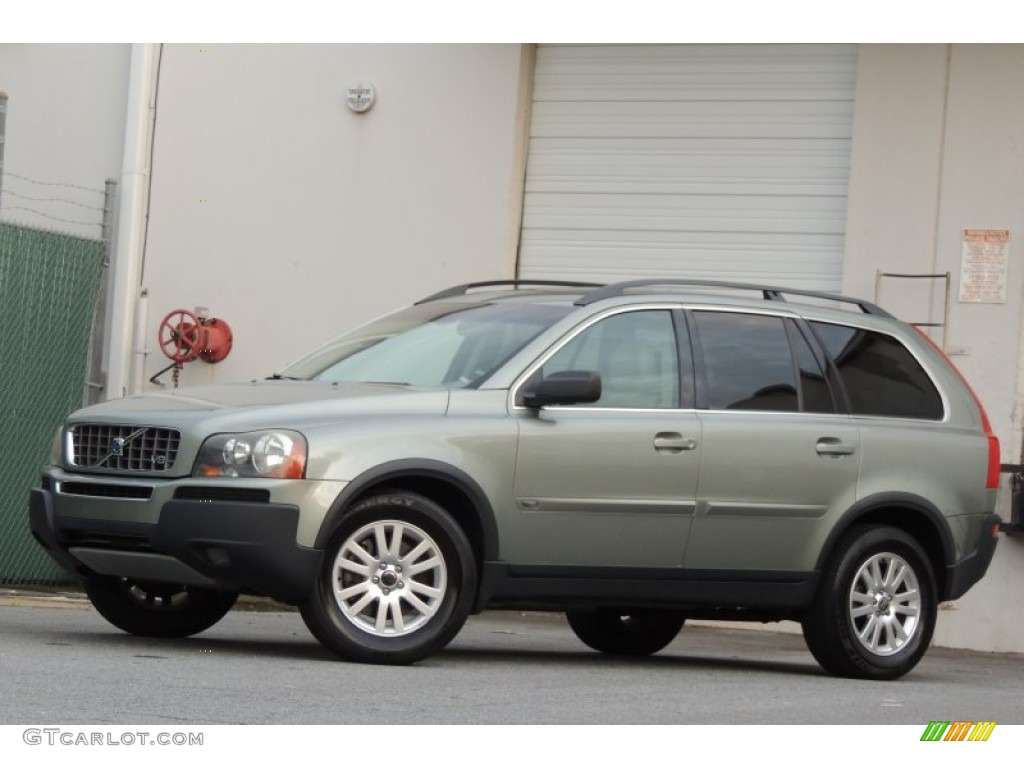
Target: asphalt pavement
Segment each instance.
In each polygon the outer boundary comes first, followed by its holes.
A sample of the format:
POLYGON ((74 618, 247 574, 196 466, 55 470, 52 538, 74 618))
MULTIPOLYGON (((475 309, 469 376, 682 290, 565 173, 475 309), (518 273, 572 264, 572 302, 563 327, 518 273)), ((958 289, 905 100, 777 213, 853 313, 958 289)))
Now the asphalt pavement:
POLYGON ((108 625, 79 594, 0 590, 0 723, 373 724, 895 724, 924 726, 932 720, 992 720, 1002 724, 1024 724, 1024 655, 983 653, 933 648, 913 673, 895 682, 841 680, 822 673, 798 635, 724 626, 687 625, 670 647, 648 659, 618 659, 591 652, 575 638, 561 615, 493 611, 472 618, 446 651, 411 667, 366 666, 339 661, 311 638, 297 613, 269 601, 248 600, 206 633, 180 641, 132 637, 108 625))

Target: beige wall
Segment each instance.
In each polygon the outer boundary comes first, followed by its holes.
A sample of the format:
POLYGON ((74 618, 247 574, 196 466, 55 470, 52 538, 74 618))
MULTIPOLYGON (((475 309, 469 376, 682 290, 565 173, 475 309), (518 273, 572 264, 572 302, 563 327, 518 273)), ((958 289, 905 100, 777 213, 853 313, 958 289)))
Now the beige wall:
POLYGON ((101 232, 104 181, 119 178, 122 161, 127 79, 130 45, 0 44, 0 90, 8 94, 3 190, 0 218, 28 225, 60 230, 98 239, 101 232), (33 183, 15 176, 26 177, 45 184, 33 183))
MULTIPOLYGON (((978 391, 1001 441, 1004 463, 1021 463, 1022 423, 1021 329, 1024 274, 1024 45, 992 46, 860 46, 843 290, 854 295, 873 295, 876 270, 910 272, 951 272, 953 278, 947 346, 952 358, 978 391), (1010 229, 1010 260, 1006 304, 969 304, 957 302, 963 229, 1010 229)), ((1018 586, 1024 582, 1024 535, 1002 537, 990 575, 961 600, 944 607, 936 634, 936 644, 993 650, 1024 652, 1024 597, 1018 586)), ((885 282, 880 297, 883 305, 908 321, 941 320, 941 291, 930 295, 925 283, 885 282)), ((1008 517, 1008 493, 1004 492, 1002 513, 1008 517)))
MULTIPOLYGON (((526 99, 521 87, 531 77, 530 48, 517 45, 169 45, 164 47, 158 97, 151 216, 143 282, 149 296, 147 339, 152 352, 160 319, 173 308, 204 306, 230 323, 236 337, 233 355, 216 367, 197 362, 185 367, 181 383, 188 384, 264 376, 346 328, 453 283, 512 276, 520 208, 526 99), (346 86, 367 79, 377 88, 377 104, 366 114, 355 114, 344 105, 346 86)), ((158 353, 147 356, 146 378, 169 362, 158 353)))

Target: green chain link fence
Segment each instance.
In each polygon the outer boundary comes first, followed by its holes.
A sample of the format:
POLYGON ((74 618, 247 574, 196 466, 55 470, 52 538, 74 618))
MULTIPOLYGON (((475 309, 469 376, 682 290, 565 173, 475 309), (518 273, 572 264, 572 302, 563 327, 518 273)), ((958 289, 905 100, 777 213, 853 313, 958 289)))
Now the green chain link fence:
POLYGON ((82 404, 91 330, 104 262, 104 245, 100 241, 0 222, 0 584, 54 584, 67 582, 70 576, 52 561, 28 531, 27 512, 29 490, 38 483, 55 434, 65 415, 82 404))

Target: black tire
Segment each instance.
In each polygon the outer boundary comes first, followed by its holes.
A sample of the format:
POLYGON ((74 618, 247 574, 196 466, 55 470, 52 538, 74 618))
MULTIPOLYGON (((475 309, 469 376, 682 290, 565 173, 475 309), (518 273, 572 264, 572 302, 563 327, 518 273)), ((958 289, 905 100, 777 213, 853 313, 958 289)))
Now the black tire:
POLYGON ((346 660, 378 664, 411 664, 445 647, 461 629, 472 607, 476 589, 476 563, 473 550, 463 530, 443 508, 423 495, 402 491, 384 491, 355 505, 331 536, 313 594, 299 609, 310 632, 323 644, 346 660))
POLYGON ((570 611, 565 614, 571 628, 578 638, 590 648, 607 654, 629 656, 644 656, 653 654, 663 649, 677 636, 685 621, 685 616, 675 612, 654 610, 634 610, 628 611, 603 609, 596 611, 570 611))
POLYGON ((823 668, 834 675, 862 679, 889 680, 900 677, 913 669, 926 652, 934 630, 937 614, 937 591, 931 563, 919 544, 905 532, 896 528, 859 526, 854 528, 843 538, 825 571, 811 611, 803 622, 803 632, 809 650, 823 668))
POLYGON ((85 582, 86 594, 97 611, 111 624, 131 634, 148 637, 179 638, 197 634, 211 627, 230 611, 237 599, 237 593, 220 592, 188 586, 139 581, 113 577, 98 576, 89 578, 85 582))

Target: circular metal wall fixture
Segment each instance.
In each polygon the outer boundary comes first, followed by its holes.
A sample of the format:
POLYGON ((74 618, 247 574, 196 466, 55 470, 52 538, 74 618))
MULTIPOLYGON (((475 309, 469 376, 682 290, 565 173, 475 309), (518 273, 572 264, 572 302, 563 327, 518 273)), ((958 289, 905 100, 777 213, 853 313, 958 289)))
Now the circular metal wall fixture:
POLYGON ((346 95, 346 103, 350 110, 356 113, 364 113, 371 109, 375 102, 376 98, 376 92, 374 86, 368 82, 359 82, 348 87, 346 95))

